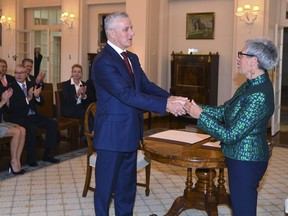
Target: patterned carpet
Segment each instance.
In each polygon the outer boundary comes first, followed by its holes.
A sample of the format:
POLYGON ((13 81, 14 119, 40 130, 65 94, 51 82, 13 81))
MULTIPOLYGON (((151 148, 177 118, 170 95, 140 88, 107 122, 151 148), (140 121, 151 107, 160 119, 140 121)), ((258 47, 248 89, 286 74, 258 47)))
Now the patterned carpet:
MULTIPOLYGON (((58 155, 55 158, 59 159, 62 162, 87 153, 87 148, 85 148, 78 150, 69 152, 64 154, 58 155)), ((37 167, 30 167, 27 165, 25 165, 21 168, 25 169, 26 173, 50 166, 51 164, 51 163, 40 160, 36 162, 40 165, 37 167)), ((4 180, 8 178, 14 177, 13 173, 9 174, 8 170, 6 171, 0 172, 0 181, 4 180)))

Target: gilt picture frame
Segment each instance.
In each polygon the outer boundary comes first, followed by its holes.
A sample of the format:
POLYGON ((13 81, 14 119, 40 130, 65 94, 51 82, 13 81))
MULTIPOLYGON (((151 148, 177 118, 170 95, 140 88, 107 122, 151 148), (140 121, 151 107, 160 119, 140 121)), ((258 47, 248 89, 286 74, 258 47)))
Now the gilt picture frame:
POLYGON ((203 13, 187 13, 186 18, 186 39, 214 39, 214 31, 215 13, 213 12, 207 12, 203 13))

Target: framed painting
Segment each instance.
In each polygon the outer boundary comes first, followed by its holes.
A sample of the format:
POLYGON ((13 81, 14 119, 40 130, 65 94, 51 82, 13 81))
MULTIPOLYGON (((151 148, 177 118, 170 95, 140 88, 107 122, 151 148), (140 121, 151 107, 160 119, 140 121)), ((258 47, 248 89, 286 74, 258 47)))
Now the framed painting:
POLYGON ((186 39, 214 39, 214 27, 215 13, 213 12, 208 12, 204 13, 187 13, 186 20, 186 39))

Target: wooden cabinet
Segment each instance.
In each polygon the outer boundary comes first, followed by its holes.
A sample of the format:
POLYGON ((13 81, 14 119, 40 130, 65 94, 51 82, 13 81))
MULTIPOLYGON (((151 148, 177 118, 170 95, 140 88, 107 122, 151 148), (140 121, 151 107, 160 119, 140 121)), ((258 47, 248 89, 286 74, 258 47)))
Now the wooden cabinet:
POLYGON ((218 85, 218 78, 219 54, 186 54, 172 53, 171 68, 171 85, 170 92, 174 95, 185 96, 190 99, 194 99, 196 103, 206 104, 213 105, 217 105, 218 85))

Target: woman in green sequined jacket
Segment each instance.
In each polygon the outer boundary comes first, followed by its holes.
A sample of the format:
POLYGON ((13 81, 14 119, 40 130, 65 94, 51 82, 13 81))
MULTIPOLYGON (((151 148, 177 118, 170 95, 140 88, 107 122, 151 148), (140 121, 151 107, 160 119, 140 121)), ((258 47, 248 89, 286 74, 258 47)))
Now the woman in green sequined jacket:
POLYGON ((247 81, 241 85, 232 98, 219 107, 203 105, 197 105, 193 100, 185 105, 186 112, 193 117, 198 119, 197 124, 198 127, 221 142, 221 148, 226 160, 232 209, 234 216, 256 216, 257 206, 257 189, 262 178, 267 168, 269 156, 269 148, 266 135, 266 127, 270 118, 274 111, 274 98, 273 87, 268 74, 267 70, 272 69, 276 66, 278 59, 277 49, 273 43, 265 39, 256 39, 252 40, 247 40, 242 50, 238 54, 237 63, 239 72, 247 78, 247 81))

